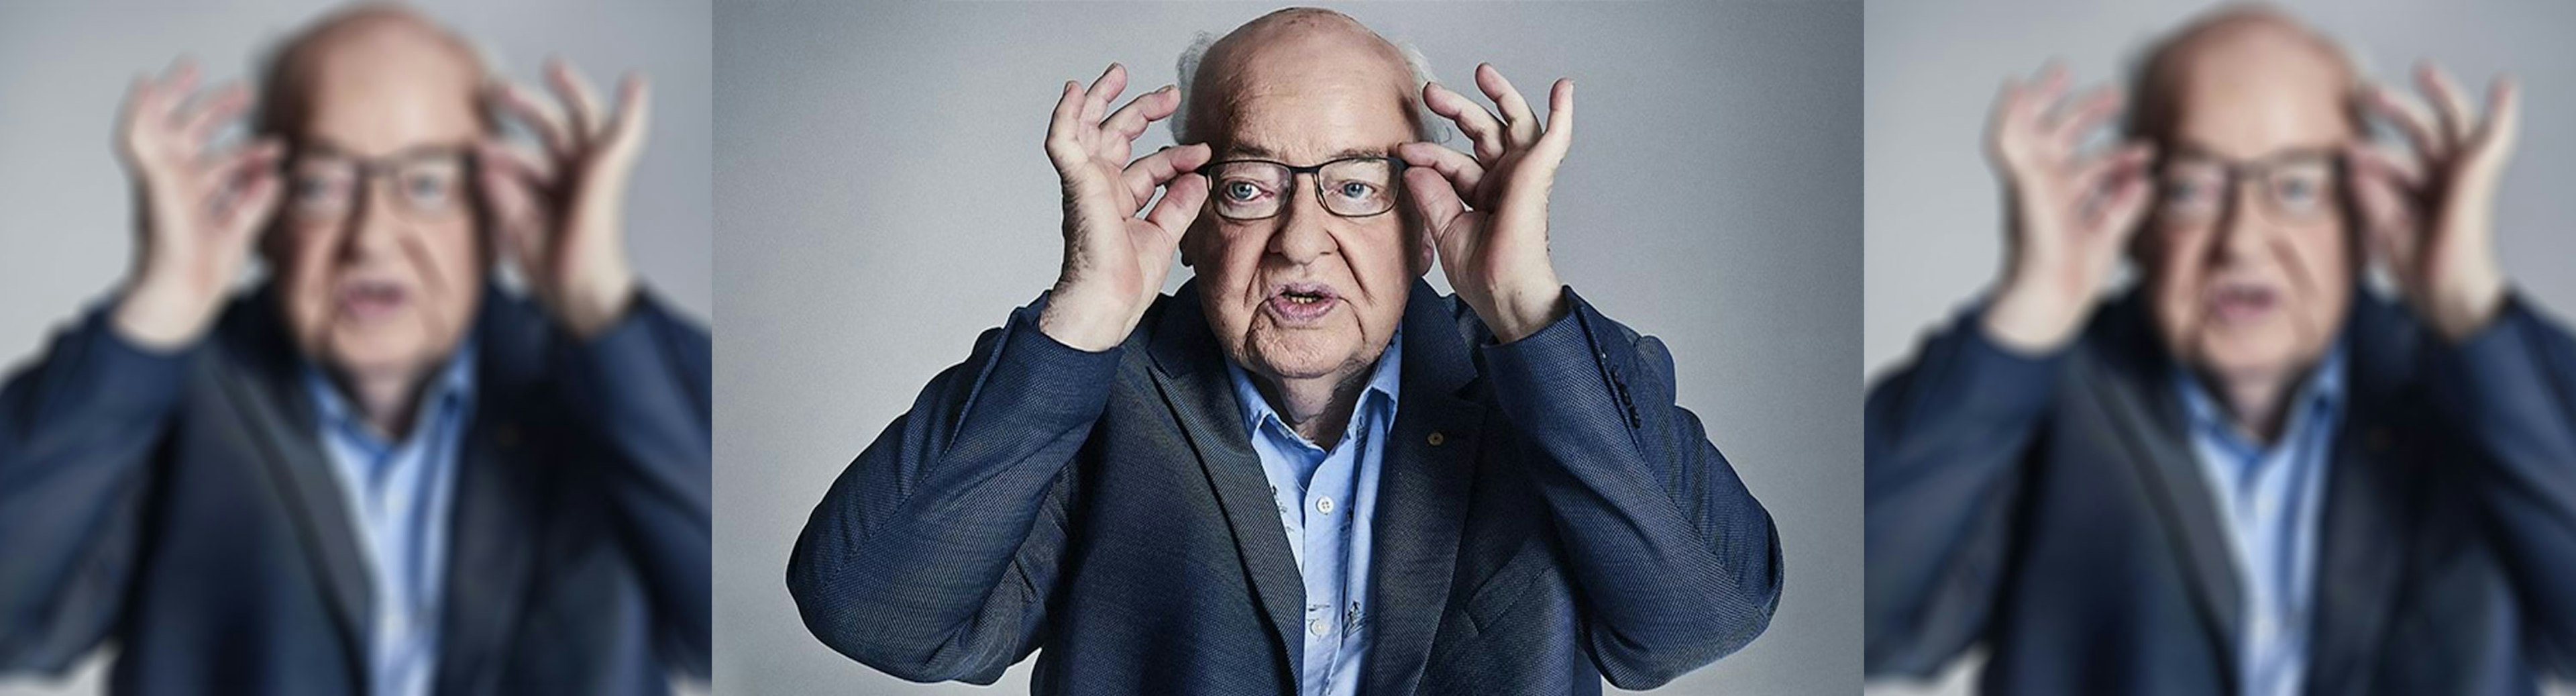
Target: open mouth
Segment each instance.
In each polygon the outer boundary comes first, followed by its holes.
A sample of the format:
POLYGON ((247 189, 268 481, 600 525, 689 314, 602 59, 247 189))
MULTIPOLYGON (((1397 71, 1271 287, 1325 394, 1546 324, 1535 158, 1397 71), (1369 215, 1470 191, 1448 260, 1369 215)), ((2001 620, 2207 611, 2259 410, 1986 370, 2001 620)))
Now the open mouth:
POLYGON ((1341 300, 1330 287, 1316 283, 1287 283, 1275 287, 1272 293, 1264 303, 1264 308, 1282 323, 1294 325, 1312 323, 1328 315, 1341 300))
POLYGON ((2268 286, 2250 283, 2222 283, 2205 293, 2205 304, 2211 317, 2220 324, 2247 324, 2269 317, 2279 306, 2281 301, 2280 292, 2268 286))
POLYGON ((341 283, 336 298, 339 310, 344 316, 362 323, 369 323, 389 317, 402 310, 411 299, 407 290, 399 284, 380 280, 349 280, 341 283))

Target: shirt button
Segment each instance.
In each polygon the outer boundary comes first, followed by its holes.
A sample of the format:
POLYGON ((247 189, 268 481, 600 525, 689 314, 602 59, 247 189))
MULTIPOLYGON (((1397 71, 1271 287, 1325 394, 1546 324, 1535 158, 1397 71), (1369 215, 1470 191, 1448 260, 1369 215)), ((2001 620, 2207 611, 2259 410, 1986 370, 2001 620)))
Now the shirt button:
POLYGON ((1332 513, 1335 507, 1333 500, 1329 497, 1319 497, 1314 505, 1319 513, 1328 515, 1332 513))
POLYGON ((1428 444, 1432 446, 1442 446, 1447 439, 1443 433, 1435 431, 1429 434, 1426 439, 1428 444))
POLYGON ((1308 627, 1311 633, 1316 636, 1323 636, 1327 634, 1331 627, 1331 623, 1323 618, 1309 620, 1308 627))

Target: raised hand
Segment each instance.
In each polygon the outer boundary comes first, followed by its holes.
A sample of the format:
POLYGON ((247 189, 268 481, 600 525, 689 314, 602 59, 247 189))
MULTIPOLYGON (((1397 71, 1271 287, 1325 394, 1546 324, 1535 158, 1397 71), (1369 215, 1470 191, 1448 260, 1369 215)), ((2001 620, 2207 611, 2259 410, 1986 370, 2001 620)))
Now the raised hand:
POLYGON ((616 323, 631 302, 638 285, 626 255, 622 217, 625 193, 648 132, 647 83, 631 73, 620 84, 615 114, 605 113, 588 81, 560 60, 551 60, 546 69, 547 80, 561 106, 520 85, 501 83, 492 88, 491 98, 499 109, 527 123, 542 139, 543 152, 532 152, 494 137, 478 144, 479 180, 495 231, 541 304, 576 336, 589 337, 616 323))
POLYGON ((2509 78, 2494 81, 2483 118, 2476 114, 2456 82, 2436 67, 2426 63, 2417 69, 2417 82, 2438 108, 2431 111, 2412 98, 2385 87, 2370 88, 2361 98, 2366 109, 2399 125, 2412 145, 2406 150, 2383 150, 2360 142, 2348 147, 2353 187, 2369 248, 2392 272, 2406 301, 2441 334, 2455 342, 2474 334, 2492 320, 2505 295, 2505 281, 2495 249, 2493 227, 2494 203, 2500 178, 2512 153, 2518 128, 2518 90, 2509 78))
POLYGON ((1423 97, 1430 110, 1452 121, 1474 142, 1474 157, 1432 143, 1416 142, 1400 146, 1399 153, 1411 167, 1405 173, 1406 189, 1435 246, 1450 285, 1495 334, 1498 341, 1507 343, 1546 327, 1565 312, 1563 292, 1548 254, 1548 201, 1556 172, 1568 152, 1573 131, 1573 81, 1562 78, 1553 84, 1544 128, 1520 93, 1489 64, 1479 64, 1474 77, 1480 89, 1502 110, 1499 117, 1466 97, 1436 84, 1425 84, 1423 97))
POLYGON ((2069 79, 2063 67, 2051 66, 2033 83, 2009 82, 1997 100, 1989 135, 1989 156, 2007 193, 2008 260, 1999 288, 1983 319, 1988 336, 2009 348, 2026 353, 2045 353, 2063 346, 2090 315, 2100 291, 2116 268, 2124 247, 2144 217, 2153 187, 2147 173, 2153 157, 2152 146, 2141 142, 2123 143, 2106 152, 2085 152, 2082 140, 2121 111, 2123 97, 2115 87, 2101 87, 2074 101, 2065 102, 2069 79))
POLYGON ((1061 343, 1084 350, 1105 350, 1122 342, 1160 291, 1182 236, 1200 212, 1208 191, 1205 178, 1193 172, 1208 161, 1212 151, 1203 143, 1167 148, 1130 162, 1133 142, 1153 122, 1171 116, 1180 104, 1177 90, 1172 85, 1138 96, 1113 113, 1107 107, 1125 88, 1127 77, 1124 67, 1113 63, 1088 89, 1068 80, 1053 113, 1044 146, 1062 182, 1064 257, 1061 272, 1040 318, 1040 330, 1061 343), (1136 215, 1160 187, 1164 197, 1140 219, 1136 215))
POLYGON ((204 94, 197 94, 198 68, 184 60, 159 78, 139 77, 128 93, 117 133, 117 152, 135 182, 139 231, 135 270, 111 318, 122 336, 155 350, 173 350, 192 343, 201 335, 225 299, 259 233, 277 206, 281 186, 278 165, 283 146, 266 138, 233 149, 217 150, 210 141, 221 126, 234 120, 250 105, 250 89, 238 83, 204 94))

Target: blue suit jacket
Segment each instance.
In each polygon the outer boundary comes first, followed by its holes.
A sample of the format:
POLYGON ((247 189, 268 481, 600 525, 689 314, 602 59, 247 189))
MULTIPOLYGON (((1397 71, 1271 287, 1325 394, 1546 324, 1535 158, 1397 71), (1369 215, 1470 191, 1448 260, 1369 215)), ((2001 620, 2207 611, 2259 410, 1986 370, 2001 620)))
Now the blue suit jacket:
MULTIPOLYGON (((1929 675, 1972 645, 1989 651, 1981 687, 1990 694, 2222 694, 2234 691, 2242 597, 2220 517, 2189 445, 2169 366, 2141 302, 2132 296, 2104 307, 2074 346, 2049 360, 2015 358, 1986 341, 1974 315, 1925 346, 1917 363, 1874 386, 1867 400, 1867 668, 1872 675, 1929 675)), ((2576 648, 2576 342, 2513 299, 2491 327, 2458 346, 2449 345, 2395 306, 2358 289, 2345 328, 2349 398, 2324 479, 2308 694, 2528 694, 2538 673, 2568 674, 2576 648)))
MULTIPOLYGON (((1036 331, 1037 305, 1020 309, 1003 328, 986 332, 967 361, 938 375, 913 406, 851 464, 814 512, 788 565, 787 580, 811 632, 842 654, 903 679, 989 682, 1036 650, 1035 692, 1053 694, 1294 694, 1301 652, 1302 584, 1193 283, 1156 303, 1122 347, 1096 354, 1073 350, 1036 331)), ((1671 361, 1658 341, 1632 333, 1576 299, 1570 317, 1530 337, 1499 347, 1465 306, 1415 281, 1403 321, 1402 405, 1388 437, 1375 529, 1371 631, 1363 694, 1597 694, 1602 676, 1623 687, 1650 688, 1739 648, 1764 629, 1779 596, 1779 549, 1769 520, 1688 412, 1673 405, 1671 361)))
MULTIPOLYGON (((234 301, 205 340, 177 356, 148 355, 117 337, 102 310, 57 338, 48 354, 0 388, 0 670, 59 672, 104 642, 118 648, 109 690, 137 694, 362 694, 371 585, 339 484, 317 439, 314 410, 268 289, 234 301)), ((458 459, 435 690, 442 694, 628 694, 664 691, 669 670, 705 672, 709 658, 709 337, 642 298, 622 323, 585 344, 576 343, 525 302, 488 288, 478 321, 478 402, 458 459)))

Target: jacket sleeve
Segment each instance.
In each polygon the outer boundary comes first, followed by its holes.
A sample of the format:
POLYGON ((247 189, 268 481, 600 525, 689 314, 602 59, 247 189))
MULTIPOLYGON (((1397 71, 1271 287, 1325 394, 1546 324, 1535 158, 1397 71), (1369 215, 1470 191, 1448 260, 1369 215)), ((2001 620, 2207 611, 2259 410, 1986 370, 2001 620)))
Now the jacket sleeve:
POLYGON ((1764 630, 1779 601, 1783 575, 1780 544, 1769 516, 1712 443, 1696 415, 1675 405, 1673 363, 1662 343, 1609 320, 1568 289, 1569 313, 1559 321, 1517 341, 1480 348, 1498 403, 1536 453, 1531 474, 1551 512, 1586 609, 1588 647, 1597 667, 1612 684, 1625 689, 1651 688, 1737 650, 1764 630))
POLYGON ((2565 329, 2546 320, 2517 298, 2509 298, 2494 323, 2456 346, 2434 348, 2429 389, 2435 404, 2488 456, 2474 487, 2486 513, 2488 535, 2496 544, 2521 608, 2532 655, 2540 667, 2561 677, 2576 676, 2576 574, 2576 343, 2565 329))
POLYGON ((1915 363, 1889 376, 1870 389, 1864 406, 1865 510, 1865 674, 1930 677, 1984 634, 2009 552, 2010 513, 2019 494, 2021 464, 2036 445, 2064 358, 2062 354, 2033 358, 2008 352, 1985 337, 1980 310, 1965 313, 1952 329, 1927 341, 1915 363))
POLYGON ((194 350, 156 354, 127 342, 112 329, 105 308, 58 336, 44 356, 0 386, 0 674, 30 671, 58 674, 100 643, 116 623, 138 556, 143 502, 154 477, 151 473, 183 389, 184 368, 194 350))
POLYGON ((573 417, 591 429, 610 451, 603 474, 622 542, 637 564, 654 610, 657 647, 669 663, 703 679, 709 673, 711 644, 711 502, 710 338, 706 331, 675 316, 650 296, 641 292, 627 316, 586 342, 564 337, 551 361, 563 378, 573 417))
POLYGON ((838 652, 898 678, 924 682, 956 679, 988 685, 1037 647, 1066 534, 1065 504, 1071 493, 1070 467, 1107 403, 1124 346, 1093 354, 1064 345, 1037 330, 1043 298, 979 338, 970 357, 931 379, 908 412, 893 422, 841 473, 812 514, 789 559, 786 581, 809 631, 838 652))

